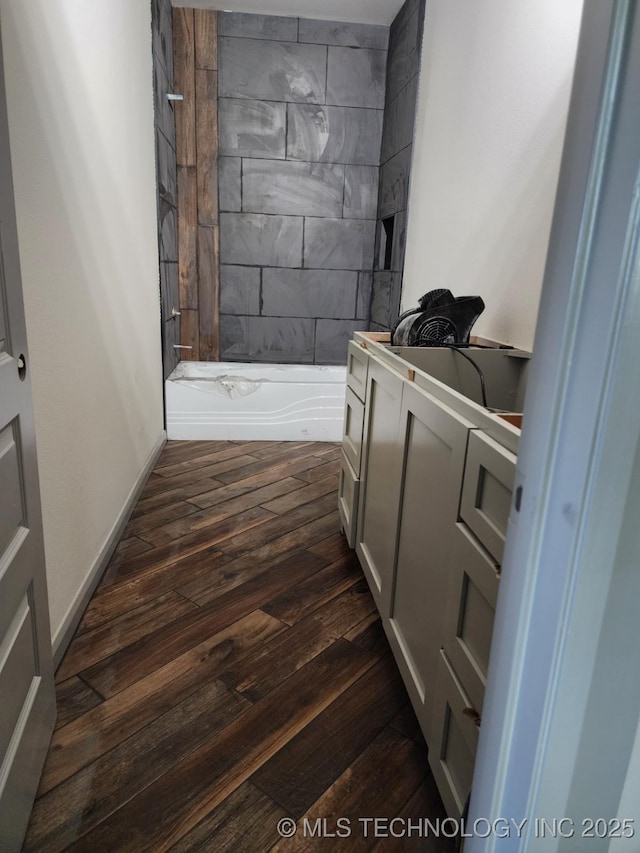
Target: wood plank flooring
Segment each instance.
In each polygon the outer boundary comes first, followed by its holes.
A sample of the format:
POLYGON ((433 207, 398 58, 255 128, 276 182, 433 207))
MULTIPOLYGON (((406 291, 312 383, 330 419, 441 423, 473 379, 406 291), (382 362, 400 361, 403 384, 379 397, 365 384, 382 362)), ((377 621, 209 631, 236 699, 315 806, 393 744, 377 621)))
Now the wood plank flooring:
POLYGON ((261 442, 169 442, 146 485, 122 539, 57 672, 58 719, 25 842, 24 851, 242 851, 359 850, 451 852, 453 842, 408 832, 408 822, 446 817, 428 766, 426 749, 358 562, 339 531, 337 488, 340 448, 334 444, 261 442), (373 817, 397 820, 393 834, 359 820, 373 817), (292 839, 279 836, 278 821, 295 819, 299 829, 292 839))

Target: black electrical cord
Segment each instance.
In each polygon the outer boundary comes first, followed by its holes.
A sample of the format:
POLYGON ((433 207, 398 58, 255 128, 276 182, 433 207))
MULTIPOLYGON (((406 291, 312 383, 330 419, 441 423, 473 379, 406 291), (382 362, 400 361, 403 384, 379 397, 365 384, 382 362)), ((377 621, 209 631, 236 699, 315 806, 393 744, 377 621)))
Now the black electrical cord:
POLYGON ((481 385, 482 403, 485 408, 488 408, 486 393, 485 380, 483 372, 477 363, 464 352, 462 350, 459 345, 451 344, 445 344, 448 348, 458 353, 462 356, 469 362, 470 362, 477 372, 479 376, 481 385))

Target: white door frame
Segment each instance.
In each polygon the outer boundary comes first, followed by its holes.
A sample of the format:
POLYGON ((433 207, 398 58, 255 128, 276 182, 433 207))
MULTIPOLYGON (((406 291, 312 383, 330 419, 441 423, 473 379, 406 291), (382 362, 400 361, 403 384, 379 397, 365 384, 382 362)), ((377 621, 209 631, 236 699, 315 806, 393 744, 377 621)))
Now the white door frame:
POLYGON ((468 838, 464 853, 495 851, 608 851, 609 840, 582 838, 583 819, 635 819, 635 841, 612 841, 611 850, 640 851, 640 791, 630 798, 634 772, 630 763, 640 719, 640 679, 637 672, 640 635, 640 10, 635 0, 586 0, 562 165, 529 384, 516 481, 521 490, 520 512, 512 511, 496 618, 492 654, 467 829, 470 833, 477 818, 527 820, 520 839, 514 826, 506 837, 468 838), (572 819, 561 827, 572 838, 539 837, 534 819, 572 819), (628 802, 635 802, 636 815, 620 813, 628 802))

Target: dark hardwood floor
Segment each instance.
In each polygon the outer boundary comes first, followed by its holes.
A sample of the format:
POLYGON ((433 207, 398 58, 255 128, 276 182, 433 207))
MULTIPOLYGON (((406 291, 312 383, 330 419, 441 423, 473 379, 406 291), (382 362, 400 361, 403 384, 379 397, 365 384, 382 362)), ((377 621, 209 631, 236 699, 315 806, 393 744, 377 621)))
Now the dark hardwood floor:
POLYGON ((426 750, 357 560, 338 530, 337 493, 340 448, 333 444, 264 442, 170 442, 148 481, 127 529, 57 673, 58 719, 26 839, 24 851, 246 851, 353 850, 449 852, 451 841, 423 837, 415 822, 446 817, 428 767, 426 750), (299 825, 293 839, 281 838, 277 824, 286 817, 299 825), (391 825, 360 818, 400 819, 391 825))

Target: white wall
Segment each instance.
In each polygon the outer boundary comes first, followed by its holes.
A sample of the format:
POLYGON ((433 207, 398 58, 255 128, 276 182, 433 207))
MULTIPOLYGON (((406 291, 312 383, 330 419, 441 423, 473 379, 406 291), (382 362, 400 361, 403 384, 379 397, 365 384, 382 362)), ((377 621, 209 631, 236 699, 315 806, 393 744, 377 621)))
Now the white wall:
POLYGON ((150 0, 0 0, 10 132, 24 294, 34 400, 53 641, 57 640, 74 603, 148 459, 162 438, 162 389, 155 189, 150 0))
POLYGON ((487 309, 475 325, 473 332, 527 348, 532 347, 556 188, 583 0, 428 0, 426 10, 424 44, 410 191, 407 245, 402 307, 414 307, 420 294, 438 287, 447 287, 456 295, 481 294, 487 309))

